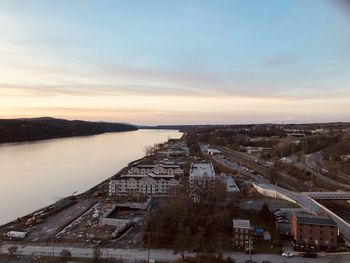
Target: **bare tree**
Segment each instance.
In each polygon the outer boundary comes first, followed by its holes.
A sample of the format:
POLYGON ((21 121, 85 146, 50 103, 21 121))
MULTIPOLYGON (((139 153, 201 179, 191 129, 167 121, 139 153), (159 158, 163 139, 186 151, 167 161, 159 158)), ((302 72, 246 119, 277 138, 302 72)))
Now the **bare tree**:
POLYGON ((71 259, 72 255, 71 252, 67 249, 63 249, 60 253, 61 261, 63 262, 67 262, 71 259))
POLYGON ((8 248, 8 251, 10 255, 15 255, 18 250, 18 247, 16 246, 12 246, 8 248))
POLYGON ((102 250, 98 247, 96 246, 94 249, 94 262, 99 262, 102 255, 102 250))

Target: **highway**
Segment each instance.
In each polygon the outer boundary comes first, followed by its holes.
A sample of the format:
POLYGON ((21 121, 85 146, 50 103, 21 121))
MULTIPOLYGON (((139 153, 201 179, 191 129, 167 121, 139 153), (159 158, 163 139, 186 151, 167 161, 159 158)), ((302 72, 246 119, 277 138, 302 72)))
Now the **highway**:
MULTIPOLYGON (((322 174, 323 172, 326 176, 328 172, 328 171, 322 167, 323 163, 323 155, 321 151, 306 155, 305 163, 308 167, 322 174)), ((340 171, 338 171, 337 176, 344 180, 350 180, 350 175, 343 173, 340 171)))
POLYGON ((335 213, 340 216, 348 222, 350 223, 350 205, 347 201, 341 200, 316 200, 320 203, 325 206, 329 209, 335 213))
MULTIPOLYGON (((333 262, 342 263, 346 263, 350 262, 350 254, 337 254, 333 255, 327 254, 321 254, 318 258, 305 260, 304 258, 297 256, 286 259, 279 255, 264 254, 252 255, 253 260, 260 263, 265 260, 276 263, 282 262, 295 263, 311 262, 324 263, 333 262)), ((125 262, 134 262, 140 260, 147 260, 147 249, 127 249, 101 248, 102 255, 101 258, 116 258, 125 260, 125 262)), ((69 250, 73 257, 88 258, 93 258, 95 249, 92 247, 81 248, 69 246, 58 246, 54 248, 54 253, 57 257, 63 249, 69 250)), ((18 247, 17 255, 25 255, 27 256, 35 254, 37 256, 48 256, 52 255, 52 246, 27 246, 23 245, 18 247)), ((150 249, 150 258, 157 261, 172 262, 180 258, 180 255, 174 255, 173 251, 168 249, 150 249)), ((250 256, 240 252, 230 252, 228 253, 224 253, 224 257, 230 257, 236 260, 237 263, 244 263, 250 256)), ((0 248, 0 253, 4 254, 8 253, 8 248, 14 244, 2 244, 0 248)), ((195 255, 190 253, 186 256, 193 256, 195 255)))
MULTIPOLYGON (((247 167, 254 170, 258 173, 264 176, 265 178, 269 178, 270 176, 269 168, 263 166, 257 162, 256 158, 254 158, 225 147, 215 147, 221 150, 224 155, 247 167)), ((307 186, 301 183, 295 178, 283 172, 278 172, 277 184, 287 189, 296 191, 305 192, 311 189, 307 186)), ((259 182, 259 178, 255 177, 253 173, 249 173, 242 169, 240 165, 235 166, 237 167, 232 166, 228 160, 225 164, 230 168, 240 172, 245 175, 249 176, 259 182)), ((225 159, 219 159, 220 162, 224 162, 225 159)), ((271 182, 267 179, 263 182, 271 182)))

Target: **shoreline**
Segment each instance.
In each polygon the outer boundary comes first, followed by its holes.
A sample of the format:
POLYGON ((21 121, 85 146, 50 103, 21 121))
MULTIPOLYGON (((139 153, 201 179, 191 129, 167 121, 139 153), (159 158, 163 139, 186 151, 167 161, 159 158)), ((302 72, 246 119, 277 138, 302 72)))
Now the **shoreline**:
MULTIPOLYGON (((8 226, 12 224, 16 224, 18 219, 23 219, 32 217, 33 215, 51 207, 55 205, 62 200, 73 198, 77 200, 85 196, 88 198, 87 194, 92 196, 92 195, 106 184, 110 180, 115 176, 134 163, 141 161, 147 157, 145 155, 140 158, 132 160, 125 166, 120 169, 115 173, 91 187, 81 193, 74 195, 69 195, 65 196, 53 203, 51 203, 26 214, 18 217, 12 220, 0 225, 0 229, 8 226)), ((4 145, 13 145, 39 142, 51 140, 70 138, 79 137, 96 136, 101 134, 97 134, 93 135, 88 135, 68 137, 54 138, 42 140, 32 141, 21 142, 9 143, 0 143, 0 147, 4 145)), ((140 130, 153 130, 151 129, 137 129, 140 130)), ((116 133, 114 132, 106 132, 102 134, 111 133, 116 133)), ((131 131, 124 131, 127 132, 132 132, 137 130, 131 131)), ((154 129, 157 130, 163 130, 161 129, 154 129)), ((55 215, 60 212, 59 210, 55 215)), ((164 143, 164 141, 160 143, 164 143)), ((181 139, 182 137, 178 138, 181 139)))

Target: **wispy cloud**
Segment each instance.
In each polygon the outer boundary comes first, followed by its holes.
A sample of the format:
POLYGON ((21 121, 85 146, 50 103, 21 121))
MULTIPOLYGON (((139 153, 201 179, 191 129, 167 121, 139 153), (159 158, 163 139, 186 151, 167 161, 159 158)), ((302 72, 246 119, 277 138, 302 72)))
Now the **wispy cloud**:
POLYGON ((271 67, 283 65, 293 63, 295 60, 295 55, 291 54, 281 54, 283 55, 278 55, 269 59, 263 63, 264 66, 271 67))

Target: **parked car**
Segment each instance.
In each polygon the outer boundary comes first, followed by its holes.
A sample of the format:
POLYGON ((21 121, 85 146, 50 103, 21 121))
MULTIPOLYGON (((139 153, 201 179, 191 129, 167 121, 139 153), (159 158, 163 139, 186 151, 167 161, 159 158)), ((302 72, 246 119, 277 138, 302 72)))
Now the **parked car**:
POLYGON ((287 218, 283 217, 277 217, 276 219, 277 221, 286 220, 288 221, 287 218))
POLYGON ((275 214, 275 218, 280 217, 282 217, 286 218, 286 215, 282 214, 275 214))
POLYGON ((282 255, 284 257, 293 257, 294 256, 293 252, 287 251, 285 252, 283 252, 282 255))

